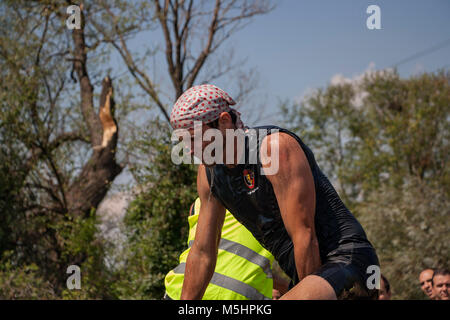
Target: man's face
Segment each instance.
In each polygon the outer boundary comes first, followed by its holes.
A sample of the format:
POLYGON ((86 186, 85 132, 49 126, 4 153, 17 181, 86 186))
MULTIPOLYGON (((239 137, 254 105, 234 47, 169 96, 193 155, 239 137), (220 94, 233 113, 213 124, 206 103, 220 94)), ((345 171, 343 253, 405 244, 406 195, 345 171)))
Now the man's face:
POLYGON ((220 115, 219 122, 217 129, 212 128, 204 123, 199 126, 188 129, 191 141, 190 142, 190 146, 186 146, 190 149, 189 153, 194 155, 197 159, 201 159, 203 164, 208 167, 216 164, 217 158, 223 160, 218 163, 225 163, 226 155, 226 135, 225 133, 227 129, 235 129, 230 116, 228 113, 225 112, 220 115), (213 143, 216 145, 211 145, 208 149, 208 146, 213 143))
POLYGON ((390 300, 391 296, 391 293, 386 290, 385 282, 384 281, 382 277, 380 283, 379 298, 377 299, 382 300, 390 300))
POLYGON ((203 125, 197 127, 188 129, 188 130, 190 137, 190 145, 187 145, 188 149, 190 150, 189 153, 194 155, 197 159, 199 159, 203 160, 203 153, 206 147, 214 141, 215 140, 209 141, 205 141, 207 140, 203 139, 203 134, 207 131, 205 130, 211 129, 204 123, 201 124, 203 125))
POLYGON ((435 298, 438 300, 449 300, 450 290, 450 275, 435 275, 433 279, 433 289, 435 294, 435 298))
POLYGON ((422 271, 419 276, 419 280, 422 291, 430 298, 432 299, 433 297, 432 282, 433 272, 431 269, 427 269, 427 270, 422 271))

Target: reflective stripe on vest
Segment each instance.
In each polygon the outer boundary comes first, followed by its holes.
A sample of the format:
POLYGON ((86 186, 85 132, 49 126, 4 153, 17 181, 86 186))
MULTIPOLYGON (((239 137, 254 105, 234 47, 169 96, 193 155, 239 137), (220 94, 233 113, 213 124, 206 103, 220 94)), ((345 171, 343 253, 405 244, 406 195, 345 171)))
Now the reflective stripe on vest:
MULTIPOLYGON (((222 231, 221 239, 218 248, 218 256, 213 276, 204 294, 203 299, 220 299, 224 300, 245 299, 259 300, 272 298, 272 289, 273 285, 272 272, 271 268, 274 258, 267 250, 263 248, 250 232, 233 217, 231 213, 227 211, 222 231)), ((198 214, 200 210, 200 202, 198 198, 194 207, 194 215, 189 216, 189 235, 187 244, 190 247, 181 254, 179 260, 180 264, 173 270, 167 274, 165 280, 166 292, 169 297, 176 300, 180 298, 184 279, 184 272, 186 260, 194 241, 196 228, 198 220, 198 214)))
MULTIPOLYGON (((263 256, 241 244, 227 239, 221 238, 218 248, 234 254, 239 256, 261 267, 264 272, 268 278, 272 278, 271 261, 267 258, 263 256)), ((193 245, 194 239, 189 242, 189 249, 193 245)))
MULTIPOLYGON (((240 294, 251 300, 270 300, 270 298, 266 297, 256 289, 249 285, 243 282, 221 274, 216 272, 215 271, 210 281, 210 283, 214 284, 221 287, 225 288, 240 294)), ((175 274, 184 274, 185 270, 185 263, 181 263, 173 270, 175 274)))

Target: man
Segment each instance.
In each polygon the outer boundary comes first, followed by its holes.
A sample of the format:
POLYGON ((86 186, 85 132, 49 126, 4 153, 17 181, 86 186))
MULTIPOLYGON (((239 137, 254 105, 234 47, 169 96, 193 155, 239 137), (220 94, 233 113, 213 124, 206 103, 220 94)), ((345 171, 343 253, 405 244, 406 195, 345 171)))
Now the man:
MULTIPOLYGON (((257 162, 246 161, 254 148, 247 138, 244 145, 238 148, 233 137, 234 150, 224 146, 216 152, 223 157, 222 161, 199 165, 197 181, 198 194, 202 202, 195 241, 187 259, 185 277, 181 299, 200 299, 213 275, 221 226, 227 209, 248 229, 261 244, 273 254, 284 272, 291 278, 291 289, 280 299, 336 299, 343 296, 349 297, 378 299, 378 291, 372 286, 366 286, 368 278, 367 267, 379 264, 377 256, 362 227, 342 202, 334 188, 318 166, 310 149, 294 134, 284 129, 271 126, 258 128, 257 162), (274 167, 279 169, 269 175, 264 174, 274 167)), ((227 145, 231 141, 226 137, 227 130, 233 132, 244 127, 237 112, 229 107, 236 103, 226 92, 212 85, 201 85, 188 89, 176 102, 171 114, 171 123, 174 129, 183 129, 189 133, 194 144, 193 154, 206 163, 202 156, 211 145, 201 135, 207 129, 216 128, 227 145), (193 124, 200 120, 200 132, 193 124), (199 137, 202 143, 194 143, 199 137)))
MULTIPOLYGON (((272 295, 283 289, 283 284, 273 272, 272 265, 274 258, 272 254, 263 248, 247 229, 243 226, 227 211, 222 229, 216 266, 213 276, 203 296, 203 300, 262 300, 273 299, 272 295), (273 290, 274 287, 280 290, 273 290)), ((195 236, 201 203, 198 197, 191 207, 188 221, 189 225, 188 248, 180 256, 180 264, 166 275, 165 280, 166 294, 164 299, 179 300, 181 295, 186 259, 195 240, 195 236)))
POLYGON ((380 285, 379 297, 378 300, 390 300, 391 298, 391 291, 389 282, 385 276, 381 274, 380 285))
POLYGON ((433 289, 435 296, 435 300, 449 300, 450 292, 450 271, 447 269, 436 269, 433 275, 432 282, 433 289))
POLYGON ((419 276, 419 280, 421 288, 421 289, 429 298, 433 300, 434 298, 434 294, 432 286, 432 280, 434 272, 434 270, 429 268, 427 268, 422 271, 419 276))

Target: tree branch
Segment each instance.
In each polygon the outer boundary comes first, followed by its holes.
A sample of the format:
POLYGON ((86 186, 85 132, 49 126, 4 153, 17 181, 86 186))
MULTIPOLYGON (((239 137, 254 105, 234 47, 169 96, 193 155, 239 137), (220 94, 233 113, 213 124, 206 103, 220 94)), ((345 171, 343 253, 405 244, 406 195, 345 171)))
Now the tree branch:
POLYGON ((197 77, 200 70, 204 64, 207 58, 211 52, 211 47, 213 43, 214 37, 217 31, 219 10, 220 12, 221 0, 216 0, 215 7, 212 20, 209 28, 208 39, 207 43, 199 56, 196 61, 192 69, 187 73, 190 74, 187 83, 187 87, 189 88, 193 86, 193 84, 197 77))
POLYGON ((92 147, 96 146, 101 144, 102 136, 102 128, 99 120, 94 111, 93 98, 93 88, 87 70, 87 50, 84 33, 84 16, 83 11, 81 11, 82 23, 81 29, 74 29, 72 35, 75 48, 74 49, 74 69, 76 72, 80 84, 81 104, 81 108, 84 119, 89 129, 92 147))
POLYGON ((88 143, 90 142, 87 138, 80 133, 76 132, 65 132, 67 133, 63 133, 56 138, 52 141, 49 144, 47 148, 50 152, 57 149, 58 148, 64 143, 69 142, 80 141, 88 143))
POLYGON ((156 104, 162 113, 166 121, 170 123, 170 118, 163 103, 162 103, 160 99, 153 83, 146 73, 141 70, 141 68, 137 67, 136 63, 130 51, 129 50, 124 37, 123 31, 120 30, 117 22, 119 18, 117 18, 109 7, 105 6, 104 8, 113 19, 113 27, 117 36, 119 40, 120 45, 113 39, 107 35, 103 28, 94 21, 92 23, 98 32, 104 35, 104 41, 111 44, 119 53, 126 65, 128 70, 138 83, 141 88, 149 95, 156 104))

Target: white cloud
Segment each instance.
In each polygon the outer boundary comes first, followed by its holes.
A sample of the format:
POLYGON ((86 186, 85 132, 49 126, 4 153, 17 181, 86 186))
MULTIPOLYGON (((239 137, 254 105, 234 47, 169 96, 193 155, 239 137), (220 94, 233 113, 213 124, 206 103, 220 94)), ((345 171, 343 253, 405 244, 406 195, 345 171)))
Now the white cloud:
MULTIPOLYGON (((349 77, 344 76, 342 73, 338 73, 331 76, 329 83, 329 85, 352 85, 354 88, 356 93, 354 97, 351 102, 353 106, 357 109, 361 109, 364 103, 364 99, 367 97, 368 93, 362 90, 362 84, 365 77, 377 73, 381 75, 391 73, 395 70, 389 68, 384 70, 376 70, 376 65, 373 61, 368 64, 365 70, 360 73, 356 73, 349 77)), ((294 103, 299 104, 307 98, 315 93, 318 90, 315 88, 308 87, 299 95, 294 98, 294 103)), ((419 70, 420 66, 417 66, 418 70, 419 70)))
POLYGON ((368 94, 366 91, 362 90, 361 86, 365 77, 372 75, 377 72, 382 74, 389 73, 393 72, 393 69, 376 70, 376 64, 372 61, 362 73, 355 74, 351 77, 346 77, 339 73, 332 76, 330 80, 330 85, 338 85, 349 84, 353 86, 356 93, 354 97, 351 102, 353 106, 357 109, 361 109, 364 104, 364 100, 368 94))
POLYGON ((362 81, 366 75, 368 75, 372 74, 376 72, 375 66, 376 66, 374 62, 370 62, 367 68, 361 73, 355 74, 351 77, 346 77, 339 73, 332 76, 330 82, 331 85, 350 84, 352 84, 359 85, 362 81))

